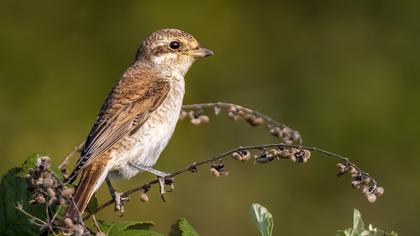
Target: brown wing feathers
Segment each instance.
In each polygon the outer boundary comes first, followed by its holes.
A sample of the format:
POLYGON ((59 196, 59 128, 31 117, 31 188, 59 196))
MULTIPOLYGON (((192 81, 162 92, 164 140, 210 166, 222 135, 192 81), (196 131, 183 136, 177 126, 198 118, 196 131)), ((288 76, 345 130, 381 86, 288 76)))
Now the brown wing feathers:
POLYGON ((86 141, 79 160, 76 164, 75 168, 65 182, 72 182, 76 177, 79 172, 83 170, 82 177, 76 191, 74 198, 77 209, 71 206, 65 215, 68 217, 75 217, 78 210, 82 213, 93 194, 96 190, 94 186, 98 186, 98 182, 103 181, 107 174, 106 165, 108 158, 106 151, 124 137, 139 128, 148 118, 151 113, 159 107, 166 97, 170 89, 168 81, 160 79, 151 79, 157 76, 142 76, 143 74, 122 78, 106 100, 96 121, 86 141))

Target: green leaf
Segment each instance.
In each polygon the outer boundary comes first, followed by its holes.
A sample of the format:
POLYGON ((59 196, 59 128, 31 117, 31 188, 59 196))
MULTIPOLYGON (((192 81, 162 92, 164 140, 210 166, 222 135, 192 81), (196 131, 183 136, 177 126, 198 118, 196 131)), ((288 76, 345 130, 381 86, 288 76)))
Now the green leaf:
POLYGON ((259 231, 262 236, 270 236, 272 235, 273 227, 273 218, 271 213, 263 206, 257 203, 253 203, 251 206, 250 211, 251 216, 254 220, 255 224, 256 224, 259 231))
POLYGON ((161 236, 163 235, 153 231, 149 229, 154 225, 154 223, 150 221, 146 221, 142 222, 137 221, 115 222, 109 223, 102 221, 98 222, 102 230, 106 235, 111 236, 137 235, 146 236, 161 236))
POLYGON ((27 189, 27 182, 24 176, 26 175, 28 169, 33 167, 39 155, 31 155, 20 168, 14 168, 8 171, 2 178, 0 184, 0 229, 1 235, 39 235, 40 232, 38 227, 30 223, 28 217, 24 215, 16 209, 16 203, 19 202, 23 205, 23 209, 29 213, 41 219, 46 219, 45 210, 45 205, 41 205, 33 206, 28 204, 30 198, 30 194, 27 189))
POLYGON ((94 214, 96 211, 98 207, 99 206, 98 201, 95 194, 94 194, 92 198, 90 200, 87 206, 85 211, 89 213, 90 214, 94 214))
POLYGON ((338 230, 336 234, 336 236, 397 236, 397 233, 392 231, 386 231, 375 228, 371 225, 369 225, 368 229, 366 229, 360 212, 356 209, 354 209, 353 218, 353 226, 354 227, 343 230, 338 230))
POLYGON ((169 234, 169 236, 196 236, 200 235, 196 232, 185 218, 180 218, 176 223, 172 225, 171 230, 169 234))

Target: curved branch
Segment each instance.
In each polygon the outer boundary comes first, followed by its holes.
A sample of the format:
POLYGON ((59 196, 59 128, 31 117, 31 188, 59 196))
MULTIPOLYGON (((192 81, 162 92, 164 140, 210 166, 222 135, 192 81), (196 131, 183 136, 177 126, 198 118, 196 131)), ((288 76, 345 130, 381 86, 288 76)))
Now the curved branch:
MULTIPOLYGON (((336 158, 341 161, 350 168, 357 170, 357 174, 362 176, 364 180, 365 179, 369 179, 372 183, 369 187, 369 195, 374 194, 378 188, 377 181, 366 172, 362 170, 353 163, 348 158, 338 154, 314 147, 308 147, 299 145, 287 144, 280 143, 278 144, 268 144, 256 145, 240 147, 233 149, 227 151, 223 153, 212 158, 193 163, 189 165, 184 168, 169 174, 166 178, 170 179, 187 172, 196 172, 197 168, 205 164, 221 161, 235 153, 240 153, 246 151, 256 150, 265 152, 269 148, 285 149, 290 149, 294 148, 298 150, 305 150, 317 152, 327 156, 336 158)), ((159 184, 159 180, 157 179, 148 182, 141 186, 135 187, 128 190, 122 193, 122 197, 126 197, 136 192, 141 191, 145 192, 149 191, 152 185, 159 184)), ((91 214, 94 214, 114 203, 114 199, 111 199, 101 205, 94 211, 86 215, 84 218, 85 219, 89 218, 91 214)), ((256 157, 257 163, 259 157, 256 157)), ((270 161, 275 159, 273 157, 270 161)), ((261 163, 267 163, 265 162, 258 162, 261 163)))

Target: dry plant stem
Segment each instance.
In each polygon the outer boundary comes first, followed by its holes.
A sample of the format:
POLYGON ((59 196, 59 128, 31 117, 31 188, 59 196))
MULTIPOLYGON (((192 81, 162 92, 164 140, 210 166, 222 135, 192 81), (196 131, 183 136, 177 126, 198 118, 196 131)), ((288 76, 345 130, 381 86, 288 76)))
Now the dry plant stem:
MULTIPOLYGON (((247 146, 236 148, 225 152, 215 157, 197 162, 195 162, 188 166, 182 169, 169 174, 166 178, 172 178, 186 172, 194 172, 197 168, 199 166, 217 161, 219 161, 231 156, 233 153, 242 151, 247 150, 265 150, 269 148, 295 148, 317 152, 326 155, 324 156, 334 157, 347 164, 354 167, 356 169, 363 175, 370 178, 372 180, 374 188, 372 191, 376 190, 377 184, 376 180, 371 177, 368 173, 362 170, 350 161, 347 157, 314 147, 308 147, 299 145, 287 144, 281 144, 268 144, 247 146)), ((145 184, 141 186, 130 189, 122 193, 122 197, 125 197, 131 194, 142 190, 147 192, 153 184, 159 184, 159 180, 157 179, 145 184)), ((114 203, 113 198, 99 206, 92 214, 96 213, 108 206, 114 203)), ((87 220, 90 216, 90 213, 83 218, 87 220)))
MULTIPOLYGON (((199 110, 207 108, 223 108, 228 109, 231 107, 236 107, 241 109, 249 114, 252 114, 262 118, 265 122, 266 123, 266 127, 270 129, 274 127, 278 127, 282 129, 287 127, 285 124, 277 122, 277 121, 270 117, 255 110, 246 107, 231 103, 221 102, 213 102, 215 103, 210 103, 192 104, 184 105, 183 104, 182 109, 186 111, 193 110, 199 110)), ((302 144, 302 140, 300 136, 299 141, 299 143, 302 144)))
POLYGON ((94 216, 92 213, 91 218, 97 231, 98 232, 102 232, 102 231, 96 219, 95 214, 94 216))

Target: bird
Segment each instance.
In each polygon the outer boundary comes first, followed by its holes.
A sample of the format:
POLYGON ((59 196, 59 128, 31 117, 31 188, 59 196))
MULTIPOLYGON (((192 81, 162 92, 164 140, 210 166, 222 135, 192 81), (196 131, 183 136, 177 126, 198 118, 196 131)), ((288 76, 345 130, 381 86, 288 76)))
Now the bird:
POLYGON ((81 174, 80 180, 73 195, 74 203, 67 208, 65 216, 71 219, 77 219, 85 210, 89 201, 105 180, 114 198, 117 197, 110 181, 117 178, 128 179, 143 171, 148 171, 159 176, 166 174, 152 168, 168 143, 175 129, 181 110, 185 89, 185 82, 184 77, 191 66, 196 59, 213 55, 213 51, 201 45, 190 33, 177 29, 162 29, 150 34, 140 45, 135 55, 135 59, 132 65, 128 67, 106 98, 83 146, 80 156, 71 174, 66 178, 65 183, 71 183, 81 174))

